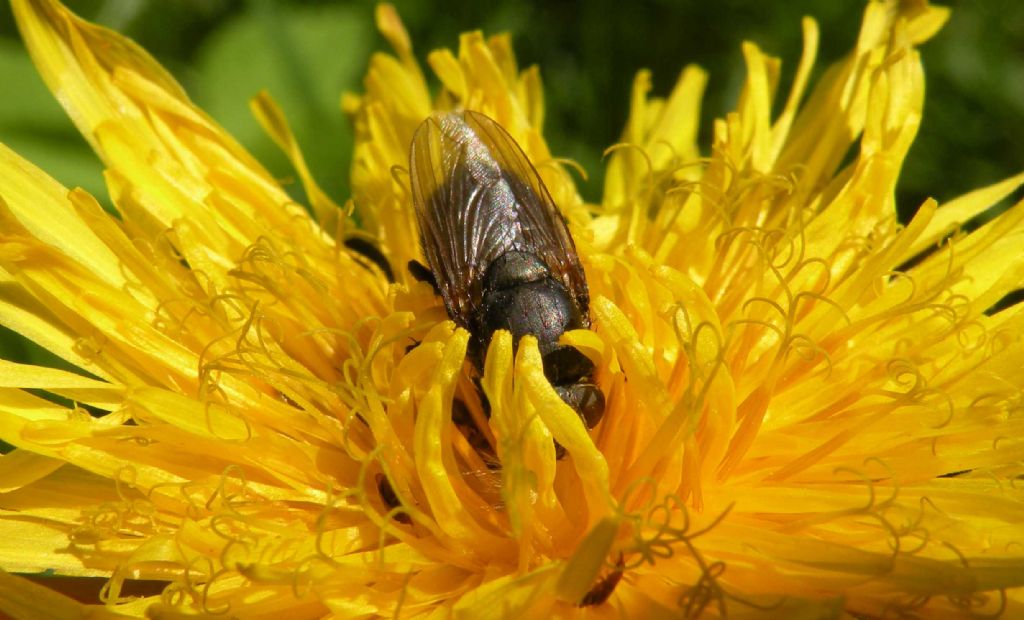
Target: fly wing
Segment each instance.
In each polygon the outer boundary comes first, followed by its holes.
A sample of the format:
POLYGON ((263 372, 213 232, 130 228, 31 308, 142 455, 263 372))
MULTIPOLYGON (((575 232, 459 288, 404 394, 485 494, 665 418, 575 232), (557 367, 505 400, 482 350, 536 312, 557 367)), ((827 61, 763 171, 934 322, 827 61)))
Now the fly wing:
POLYGON ((511 136, 494 121, 479 113, 467 111, 432 116, 422 123, 413 139, 410 151, 410 173, 413 199, 425 256, 433 272, 450 318, 463 327, 470 328, 482 301, 484 276, 490 263, 511 249, 536 254, 563 283, 579 307, 582 316, 586 317, 589 303, 586 282, 564 219, 558 211, 538 174, 511 136))
POLYGON ((487 148, 501 169, 515 199, 519 233, 518 248, 535 254, 541 258, 555 277, 561 281, 575 301, 585 322, 589 327, 589 292, 584 273, 565 219, 554 203, 538 173, 522 149, 504 128, 488 117, 478 112, 465 111, 465 121, 487 148))
POLYGON ((513 199, 498 164, 457 113, 430 117, 418 128, 410 147, 410 172, 413 201, 419 226, 423 251, 433 273, 450 317, 462 327, 469 328, 482 300, 483 277, 489 264, 514 246, 518 227, 512 203, 513 199))

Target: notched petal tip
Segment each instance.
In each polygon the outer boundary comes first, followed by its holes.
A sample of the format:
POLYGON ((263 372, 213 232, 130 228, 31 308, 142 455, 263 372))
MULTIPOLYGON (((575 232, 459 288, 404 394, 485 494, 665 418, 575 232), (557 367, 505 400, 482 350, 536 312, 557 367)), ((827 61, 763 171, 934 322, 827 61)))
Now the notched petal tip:
POLYGON ((411 40, 397 11, 391 3, 381 3, 376 6, 375 17, 377 29, 387 40, 403 61, 413 60, 412 55, 412 45, 411 40))
POLYGON ((16 0, 15 15, 34 62, 63 107, 112 174, 120 175, 135 190, 138 206, 164 228, 181 219, 210 219, 244 245, 254 240, 253 227, 263 232, 291 228, 294 235, 302 236, 302 227, 282 213, 288 196, 258 162, 192 102, 174 78, 146 52, 124 36, 82 20, 53 0, 16 0), (230 182, 244 179, 246 190, 240 194, 230 182), (236 209, 223 208, 232 200, 246 204, 236 209))
POLYGON ((331 224, 341 213, 341 209, 320 187, 309 168, 297 140, 290 127, 282 109, 268 92, 264 90, 250 101, 250 109, 264 130, 283 152, 299 175, 318 222, 325 228, 329 229, 331 224))
POLYGON ((147 52, 129 39, 111 30, 82 20, 56 0, 14 0, 12 4, 19 29, 43 77, 76 122, 86 139, 90 139, 90 129, 111 115, 100 95, 94 92, 94 84, 102 81, 104 75, 119 69, 132 71, 141 75, 175 98, 187 99, 184 91, 175 79, 147 52))

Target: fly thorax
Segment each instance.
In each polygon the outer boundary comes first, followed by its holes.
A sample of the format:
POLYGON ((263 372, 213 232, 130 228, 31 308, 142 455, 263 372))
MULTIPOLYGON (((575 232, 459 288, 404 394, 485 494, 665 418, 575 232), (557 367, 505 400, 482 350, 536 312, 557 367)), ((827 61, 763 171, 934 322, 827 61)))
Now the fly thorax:
POLYGON ((549 269, 539 257, 530 253, 513 250, 504 253, 491 262, 484 277, 484 291, 498 291, 512 288, 528 282, 536 282, 551 277, 549 269))

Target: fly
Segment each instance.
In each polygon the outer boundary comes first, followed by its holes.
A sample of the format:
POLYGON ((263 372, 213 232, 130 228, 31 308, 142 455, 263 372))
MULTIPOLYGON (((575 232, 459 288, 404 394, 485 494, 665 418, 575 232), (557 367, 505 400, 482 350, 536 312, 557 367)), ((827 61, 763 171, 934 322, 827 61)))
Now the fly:
POLYGON ((604 413, 605 398, 593 381, 594 364, 574 347, 558 344, 558 339, 568 330, 590 328, 589 293, 586 278, 565 220, 558 210, 535 168, 508 132, 490 118, 476 111, 433 115, 420 125, 410 147, 410 170, 413 201, 429 271, 414 261, 410 266, 413 274, 430 281, 444 301, 448 317, 471 334, 468 355, 476 370, 482 373, 483 361, 493 333, 501 328, 510 331, 516 344, 523 335, 536 336, 546 376, 560 397, 578 414, 588 429, 597 425, 604 413))

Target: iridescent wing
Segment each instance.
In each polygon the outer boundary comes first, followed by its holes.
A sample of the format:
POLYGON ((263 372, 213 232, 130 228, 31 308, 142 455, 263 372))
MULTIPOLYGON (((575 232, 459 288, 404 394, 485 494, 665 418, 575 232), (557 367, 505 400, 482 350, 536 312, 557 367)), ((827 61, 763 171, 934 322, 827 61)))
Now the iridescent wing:
POLYGON ((424 122, 415 134, 410 150, 410 169, 413 199, 425 255, 436 280, 450 317, 460 325, 469 328, 482 300, 483 278, 490 263, 510 250, 529 252, 539 257, 565 286, 585 319, 588 315, 589 297, 586 281, 565 221, 526 155, 506 131, 491 119, 477 112, 466 111, 432 116, 424 122))

